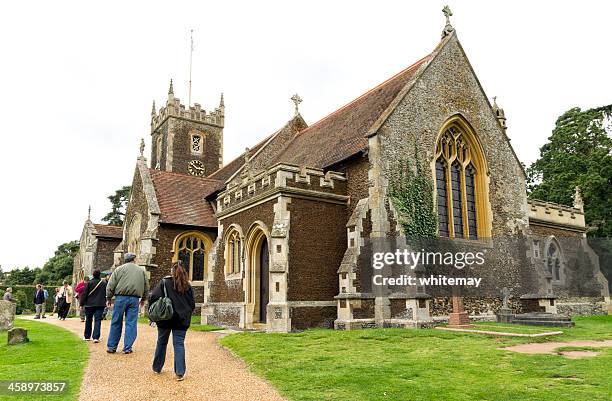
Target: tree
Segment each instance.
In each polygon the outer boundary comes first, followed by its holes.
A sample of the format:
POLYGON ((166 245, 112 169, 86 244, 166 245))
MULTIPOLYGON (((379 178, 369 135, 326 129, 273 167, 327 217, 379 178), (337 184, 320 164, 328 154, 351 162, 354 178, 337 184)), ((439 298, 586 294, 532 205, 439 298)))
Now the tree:
POLYGON ((68 279, 72 276, 73 268, 74 258, 79 249, 79 241, 72 241, 70 242, 59 245, 53 256, 45 263, 43 267, 36 276, 36 282, 48 285, 60 285, 64 280, 68 279))
POLYGON ((40 271, 40 268, 31 269, 28 267, 24 267, 24 268, 12 270, 6 282, 7 285, 29 285, 34 284, 37 275, 40 271))
POLYGON ((540 148, 540 158, 527 169, 529 197, 546 201, 569 205, 573 204, 573 197, 576 186, 580 188, 584 199, 586 224, 593 228, 589 233, 591 237, 612 237, 612 140, 611 135, 612 105, 582 111, 580 108, 572 108, 559 117, 553 131, 546 144, 540 148))
POLYGON ((111 225, 122 226, 125 214, 131 191, 131 186, 123 186, 122 188, 115 191, 115 194, 108 196, 109 202, 110 200, 112 206, 111 211, 101 220, 111 225))

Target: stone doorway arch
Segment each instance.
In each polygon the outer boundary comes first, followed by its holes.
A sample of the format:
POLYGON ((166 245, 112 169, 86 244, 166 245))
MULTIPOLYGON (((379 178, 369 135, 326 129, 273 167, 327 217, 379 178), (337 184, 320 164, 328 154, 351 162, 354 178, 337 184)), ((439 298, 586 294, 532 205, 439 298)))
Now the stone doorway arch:
POLYGON ((253 224, 247 236, 245 262, 246 262, 245 287, 245 315, 244 320, 246 328, 252 328, 256 325, 266 325, 268 319, 267 312, 267 308, 270 298, 270 284, 269 263, 270 259, 269 248, 269 237, 267 228, 262 223, 258 222, 253 224))

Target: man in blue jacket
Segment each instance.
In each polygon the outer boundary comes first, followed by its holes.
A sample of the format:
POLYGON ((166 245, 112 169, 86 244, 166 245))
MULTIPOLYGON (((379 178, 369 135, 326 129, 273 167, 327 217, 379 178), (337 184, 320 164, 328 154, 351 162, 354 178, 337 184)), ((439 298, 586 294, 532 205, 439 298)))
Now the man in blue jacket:
POLYGON ((42 313, 42 318, 46 318, 45 313, 45 296, 44 291, 41 284, 37 284, 36 287, 36 291, 34 296, 35 312, 36 312, 35 319, 40 319, 42 313))

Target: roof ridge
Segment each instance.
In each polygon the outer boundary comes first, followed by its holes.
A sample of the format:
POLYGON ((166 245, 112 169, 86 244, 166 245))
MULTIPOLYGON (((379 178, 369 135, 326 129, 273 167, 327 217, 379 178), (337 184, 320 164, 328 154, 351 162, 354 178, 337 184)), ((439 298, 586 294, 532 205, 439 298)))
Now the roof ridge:
POLYGON ((432 52, 411 65, 405 68, 391 77, 382 82, 359 96, 348 103, 327 115, 298 133, 296 133, 296 136, 301 135, 308 131, 312 128, 315 127, 329 118, 339 113, 358 101, 363 98, 380 88, 383 87, 390 82, 421 64, 422 63, 432 56, 432 52))

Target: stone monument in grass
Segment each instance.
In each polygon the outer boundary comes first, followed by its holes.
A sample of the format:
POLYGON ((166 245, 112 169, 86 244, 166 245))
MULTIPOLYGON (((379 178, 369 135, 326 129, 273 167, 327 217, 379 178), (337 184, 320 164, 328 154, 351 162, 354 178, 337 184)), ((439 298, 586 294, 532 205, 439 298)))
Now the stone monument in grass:
POLYGON ((503 298, 503 302, 502 306, 497 314, 497 323, 511 323, 513 315, 511 310, 509 306, 510 291, 505 286, 502 291, 503 298))
POLYGON ((29 340, 28 336, 27 335, 27 330, 23 328, 15 327, 17 328, 10 329, 8 332, 8 336, 7 341, 8 345, 14 345, 28 342, 29 340))
POLYGON ((0 300, 0 331, 9 330, 13 327, 13 323, 15 318, 16 308, 15 303, 8 301, 0 300))

